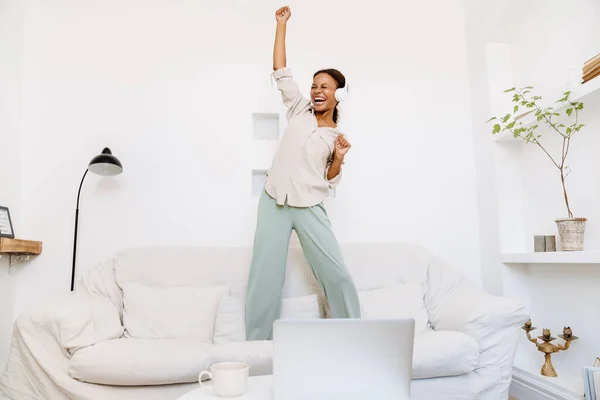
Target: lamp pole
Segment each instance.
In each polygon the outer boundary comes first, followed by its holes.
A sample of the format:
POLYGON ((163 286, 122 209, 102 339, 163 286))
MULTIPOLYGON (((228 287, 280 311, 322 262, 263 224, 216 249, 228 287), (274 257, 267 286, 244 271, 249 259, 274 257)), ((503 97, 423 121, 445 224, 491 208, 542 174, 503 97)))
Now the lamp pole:
POLYGON ((73 244, 72 272, 71 277, 71 291, 74 290, 75 277, 76 257, 78 232, 79 206, 80 197, 82 186, 88 171, 90 171, 98 175, 107 176, 113 176, 122 173, 123 169, 121 162, 113 155, 109 148, 104 148, 102 153, 93 158, 89 164, 81 180, 77 196, 77 200, 75 214, 74 241, 73 244))
POLYGON ((80 183, 77 197, 77 201, 75 215, 74 239, 73 249, 72 266, 71 287, 71 291, 75 290, 74 289, 75 271, 76 258, 77 242, 78 229, 79 207, 79 203, 82 186, 88 171, 88 169, 86 169, 85 173, 84 173, 80 183))

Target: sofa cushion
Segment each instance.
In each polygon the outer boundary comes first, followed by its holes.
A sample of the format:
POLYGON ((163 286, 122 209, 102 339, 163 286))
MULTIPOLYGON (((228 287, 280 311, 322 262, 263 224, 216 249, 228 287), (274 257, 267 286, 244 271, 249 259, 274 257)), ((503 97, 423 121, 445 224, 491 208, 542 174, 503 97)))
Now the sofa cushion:
POLYGON ((312 294, 310 295, 286 298, 282 299, 280 315, 280 319, 320 319, 320 309, 317 294, 312 294))
MULTIPOLYGON (((231 296, 227 296, 222 299, 217 311, 214 334, 213 343, 217 344, 240 341, 246 341, 245 322, 245 302, 238 298, 231 296)), ((320 309, 317 294, 312 295, 284 298, 281 305, 280 318, 283 319, 293 318, 300 319, 316 319, 320 318, 320 309)))
POLYGON ((222 297, 227 294, 228 286, 202 287, 154 287, 131 283, 127 283, 122 286, 123 290, 124 304, 123 324, 126 331, 126 337, 160 339, 194 339, 209 343, 213 341, 214 328, 217 309, 222 297))
POLYGON ((220 303, 217 310, 213 340, 213 343, 217 344, 229 342, 244 341, 246 340, 245 326, 245 305, 244 301, 236 297, 230 296, 225 296, 220 303))
POLYGON ((71 359, 68 366, 68 371, 71 377, 84 382, 109 385, 124 386, 155 385, 198 382, 198 374, 215 362, 226 361, 246 361, 250 366, 250 375, 259 375, 272 373, 272 346, 270 342, 258 341, 234 343, 215 345, 187 339, 147 339, 122 338, 106 341, 78 350, 71 359))
POLYGON ((461 375, 473 371, 478 362, 479 356, 479 347, 477 341, 464 333, 453 331, 440 331, 428 330, 428 331, 420 333, 415 336, 413 358, 413 379, 420 379, 438 377, 444 377, 461 375))
POLYGON ((57 338, 62 347, 66 349, 71 355, 80 348, 86 347, 102 341, 121 337, 124 331, 118 311, 110 300, 101 295, 81 290, 77 290, 71 293, 71 301, 64 302, 62 306, 54 309, 55 320, 58 325, 58 333, 57 338))
POLYGON ((85 382, 101 384, 122 386, 145 385, 154 385, 193 381, 194 375, 197 382, 199 372, 210 366, 211 347, 214 345, 195 340, 183 339, 149 339, 121 338, 102 342, 95 345, 80 349, 72 356, 68 368, 71 377, 85 382))
POLYGON ((415 334, 425 331, 428 327, 428 315, 423 300, 422 286, 418 283, 409 281, 403 284, 399 284, 392 286, 366 290, 359 290, 359 299, 361 307, 362 318, 395 318, 412 317, 415 321, 415 334))

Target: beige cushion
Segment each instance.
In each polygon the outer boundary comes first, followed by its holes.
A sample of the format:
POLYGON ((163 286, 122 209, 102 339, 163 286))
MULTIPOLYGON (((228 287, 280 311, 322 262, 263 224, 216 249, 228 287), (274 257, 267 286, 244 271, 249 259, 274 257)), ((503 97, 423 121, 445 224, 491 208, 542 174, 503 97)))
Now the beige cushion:
POLYGON ((200 287, 196 286, 160 287, 153 287, 128 282, 123 285, 124 310, 123 321, 127 337, 161 339, 193 339, 212 344, 217 308, 222 298, 227 294, 228 286, 200 287))
POLYGON ((468 373, 474 370, 478 362, 479 356, 479 347, 477 341, 464 333, 453 331, 436 331, 430 330, 416 335, 414 344, 413 361, 413 379, 420 379, 438 377, 456 376, 468 373))
POLYGON ((213 339, 213 343, 218 344, 229 342, 244 341, 246 340, 245 326, 245 306, 243 301, 238 298, 230 296, 225 296, 220 303, 217 312, 213 339))
POLYGON ((163 340, 122 338, 102 342, 95 345, 78 350, 72 357, 69 364, 69 374, 74 378, 85 382, 119 386, 142 385, 154 385, 187 382, 197 381, 199 373, 210 365, 211 347, 214 345, 193 340, 183 339, 163 340))
POLYGON ((63 306, 54 308, 55 321, 58 325, 56 329, 61 346, 66 349, 72 354, 79 349, 102 341, 121 337, 124 330, 120 320, 119 313, 110 300, 103 296, 82 290, 78 290, 71 293, 71 301, 65 302, 63 306))
POLYGON ((122 338, 102 342, 98 344, 78 350, 69 361, 68 371, 72 378, 91 383, 122 386, 155 385, 193 382, 197 382, 199 373, 207 368, 213 363, 223 361, 246 361, 250 366, 250 374, 255 376, 272 373, 272 343, 265 341, 241 342, 216 345, 185 339, 165 340, 122 338))
MULTIPOLYGON (((243 300, 231 296, 227 296, 222 299, 217 310, 215 328, 213 342, 217 344, 240 341, 246 341, 245 318, 245 304, 243 300)), ((280 314, 281 319, 320 319, 320 309, 317 294, 311 295, 294 297, 282 299, 280 314)))
POLYGON ((425 331, 428 327, 428 315, 423 300, 423 294, 421 284, 414 282, 407 282, 403 284, 397 284, 393 286, 359 291, 359 299, 361 306, 362 318, 372 319, 387 318, 397 318, 410 317, 415 320, 415 334, 425 331))

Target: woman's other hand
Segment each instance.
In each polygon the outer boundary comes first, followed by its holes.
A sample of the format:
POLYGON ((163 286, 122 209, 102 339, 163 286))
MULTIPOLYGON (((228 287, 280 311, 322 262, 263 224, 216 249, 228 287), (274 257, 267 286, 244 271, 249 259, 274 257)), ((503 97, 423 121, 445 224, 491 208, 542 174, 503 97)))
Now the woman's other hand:
POLYGON ((334 157, 339 159, 343 159, 344 157, 350 149, 351 145, 348 141, 344 136, 345 135, 341 134, 336 138, 335 145, 334 157))

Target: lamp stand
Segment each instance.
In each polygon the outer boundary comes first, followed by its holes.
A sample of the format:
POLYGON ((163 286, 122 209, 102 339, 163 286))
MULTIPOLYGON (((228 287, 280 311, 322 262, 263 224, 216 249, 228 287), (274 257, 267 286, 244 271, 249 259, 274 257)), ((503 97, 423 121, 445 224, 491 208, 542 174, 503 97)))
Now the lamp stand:
POLYGON ((80 194, 84 180, 87 174, 88 170, 87 168, 80 182, 77 198, 77 202, 75 214, 74 242, 73 247, 72 271, 71 282, 71 291, 75 290, 74 289, 75 274, 76 256, 77 242, 78 230, 79 204, 80 194))

